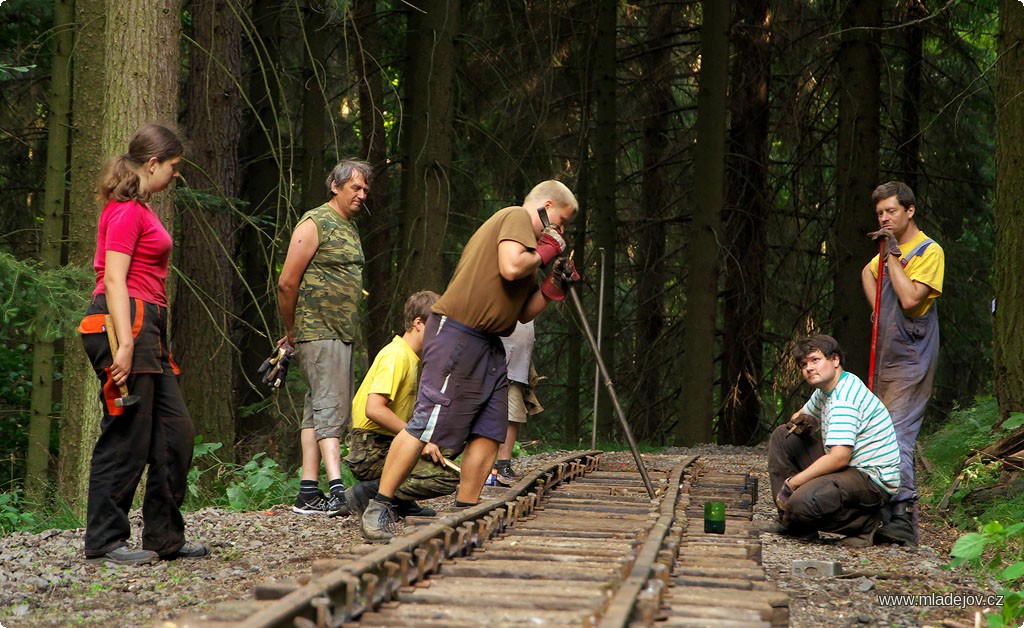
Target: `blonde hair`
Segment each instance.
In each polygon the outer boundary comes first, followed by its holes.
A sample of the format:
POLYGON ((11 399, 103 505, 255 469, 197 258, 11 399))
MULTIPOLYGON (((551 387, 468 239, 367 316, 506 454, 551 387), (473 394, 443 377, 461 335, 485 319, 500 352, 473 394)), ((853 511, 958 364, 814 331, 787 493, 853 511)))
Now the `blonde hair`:
POLYGON ((141 180, 137 170, 154 156, 160 162, 183 155, 183 144, 176 134, 166 127, 156 124, 147 124, 136 130, 130 139, 127 153, 114 157, 108 161, 101 176, 97 193, 98 201, 101 207, 111 200, 121 201, 136 200, 143 203, 149 201, 150 193, 141 191, 141 180))
POLYGON ((555 180, 547 180, 536 185, 528 194, 523 203, 523 207, 529 209, 536 205, 540 205, 549 199, 559 206, 570 206, 574 215, 578 209, 578 202, 575 196, 569 188, 564 184, 555 180))

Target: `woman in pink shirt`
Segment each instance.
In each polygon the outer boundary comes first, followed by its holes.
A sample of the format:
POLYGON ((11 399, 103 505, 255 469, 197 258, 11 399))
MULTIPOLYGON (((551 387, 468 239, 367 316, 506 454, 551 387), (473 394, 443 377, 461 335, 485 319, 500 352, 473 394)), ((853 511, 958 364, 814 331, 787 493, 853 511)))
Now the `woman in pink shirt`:
POLYGON ((86 352, 102 385, 103 420, 91 463, 85 539, 85 558, 123 564, 146 564, 162 559, 206 556, 210 551, 204 544, 185 540, 181 507, 187 488, 187 474, 191 461, 195 430, 177 383, 178 370, 168 351, 166 277, 173 240, 148 203, 151 196, 166 189, 177 176, 184 147, 174 132, 157 124, 148 124, 135 131, 126 153, 110 159, 100 180, 98 199, 103 208, 99 221, 94 266, 97 276, 92 303, 80 327, 86 352), (149 465, 143 508, 142 549, 132 550, 128 542, 131 533, 128 512, 145 466, 149 465), (112 353, 106 325, 113 327, 117 341, 117 351, 112 353), (126 384, 129 396, 122 399, 121 386, 126 384))

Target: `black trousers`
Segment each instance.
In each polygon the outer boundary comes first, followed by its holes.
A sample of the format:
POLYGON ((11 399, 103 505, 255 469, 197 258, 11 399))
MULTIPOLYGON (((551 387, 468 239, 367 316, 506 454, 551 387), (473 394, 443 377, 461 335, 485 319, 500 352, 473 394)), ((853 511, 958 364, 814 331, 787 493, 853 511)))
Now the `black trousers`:
MULTIPOLYGON (((815 478, 796 489, 790 499, 788 512, 780 513, 783 523, 797 531, 823 531, 849 535, 857 535, 867 531, 881 516, 881 509, 890 501, 890 495, 864 473, 852 466, 840 471, 815 478)), ((770 437, 768 448, 768 466, 773 495, 777 495, 786 479, 805 469, 825 453, 820 434, 790 434, 784 425, 777 428, 770 437)))
MULTIPOLYGON (((104 413, 99 437, 93 451, 90 474, 85 541, 85 556, 100 556, 126 543, 131 533, 128 515, 137 486, 148 464, 148 474, 142 510, 143 516, 142 547, 162 555, 175 553, 184 543, 184 522, 180 511, 187 489, 187 475, 192 457, 195 429, 187 410, 166 347, 166 308, 132 300, 132 318, 138 320, 136 304, 143 309, 142 320, 136 343, 136 352, 154 346, 160 355, 137 355, 132 364, 158 359, 162 366, 161 372, 132 373, 127 382, 130 394, 140 397, 138 403, 118 409, 110 403, 110 389, 116 389, 109 380, 110 353, 105 334, 93 333, 83 334, 84 345, 103 387, 99 396, 104 413), (157 338, 143 338, 155 333, 157 338)), ((98 299, 89 309, 90 314, 103 313, 106 303, 98 299)))

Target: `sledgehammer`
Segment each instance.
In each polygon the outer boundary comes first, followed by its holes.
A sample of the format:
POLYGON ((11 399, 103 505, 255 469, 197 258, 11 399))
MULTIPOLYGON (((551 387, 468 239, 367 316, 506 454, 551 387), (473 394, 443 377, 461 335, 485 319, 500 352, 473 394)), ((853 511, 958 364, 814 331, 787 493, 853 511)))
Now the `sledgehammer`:
MULTIPOLYGON (((104 324, 106 329, 112 357, 112 360, 116 354, 119 346, 113 324, 112 318, 109 314, 104 317, 104 324)), ((120 407, 125 407, 137 403, 141 398, 137 395, 130 395, 126 384, 123 383, 119 385, 121 397, 115 400, 115 406, 120 407)))

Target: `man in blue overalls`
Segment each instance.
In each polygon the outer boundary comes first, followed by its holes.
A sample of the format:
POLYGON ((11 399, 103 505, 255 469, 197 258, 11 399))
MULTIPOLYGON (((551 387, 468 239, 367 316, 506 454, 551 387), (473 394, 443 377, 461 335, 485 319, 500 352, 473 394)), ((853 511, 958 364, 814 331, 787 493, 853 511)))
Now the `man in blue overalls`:
MULTIPOLYGON (((877 187, 872 194, 880 229, 870 235, 877 240, 884 239, 884 264, 878 326, 876 376, 873 391, 883 402, 892 416, 901 454, 901 474, 900 489, 889 506, 890 516, 875 535, 879 540, 915 546, 918 538, 915 505, 917 497, 914 464, 915 443, 931 393, 939 349, 939 332, 937 312, 933 302, 941 295, 944 270, 944 253, 940 246, 919 229, 915 222, 915 197, 911 188, 902 182, 892 181, 877 187)), ((879 261, 877 255, 862 270, 862 283, 869 302, 874 309, 879 261)))

